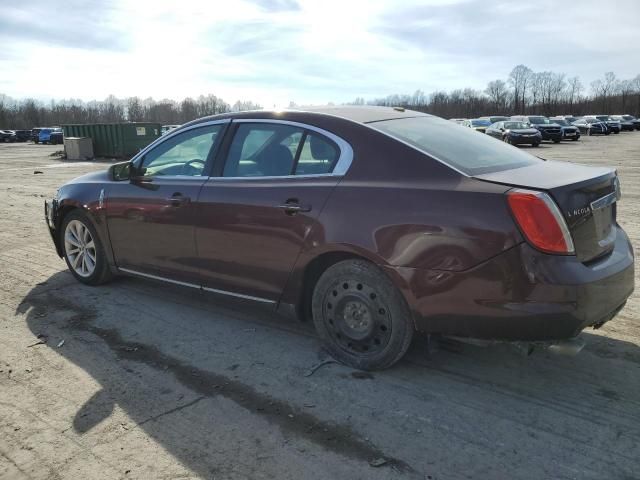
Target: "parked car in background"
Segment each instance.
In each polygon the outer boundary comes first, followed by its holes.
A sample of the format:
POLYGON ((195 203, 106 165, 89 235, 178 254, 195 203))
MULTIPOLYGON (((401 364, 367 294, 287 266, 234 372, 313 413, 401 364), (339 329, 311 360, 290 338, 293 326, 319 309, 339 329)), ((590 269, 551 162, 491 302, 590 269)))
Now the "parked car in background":
POLYGON ((629 121, 633 123, 634 127, 636 130, 640 130, 640 119, 637 118, 631 115, 626 114, 624 115, 620 115, 627 121, 629 121))
POLYGON ((487 120, 492 124, 493 124, 497 122, 508 120, 511 118, 507 116, 483 116, 478 118, 482 120, 487 120))
POLYGON ((538 130, 523 122, 507 120, 497 122, 488 127, 485 133, 497 139, 503 140, 503 141, 512 145, 528 144, 537 147, 541 144, 542 136, 538 130))
POLYGON ((35 144, 39 143, 39 134, 43 127, 35 127, 31 129, 31 139, 35 144))
POLYGON ((608 115, 588 115, 584 118, 595 118, 603 122, 607 125, 609 131, 615 134, 619 134, 622 129, 619 121, 614 120, 608 115))
POLYGON ((581 133, 587 134, 589 136, 596 134, 609 135, 610 133, 609 129, 605 123, 601 121, 594 117, 583 117, 572 123, 579 129, 581 133))
POLYGON ((451 118, 450 121, 460 125, 462 125, 466 118, 451 118))
POLYGON ((488 120, 480 119, 468 119, 463 121, 462 126, 468 127, 481 133, 485 133, 486 129, 492 124, 488 120))
MULTIPOLYGON (((51 144, 56 143, 62 139, 62 129, 58 127, 52 127, 50 128, 44 128, 40 129, 38 136, 38 142, 35 143, 51 144), (53 138, 50 137, 53 133, 53 138)), ((59 143, 63 143, 60 141, 59 143)))
POLYGON ((161 128, 161 135, 164 135, 177 128, 181 126, 179 125, 163 125, 161 128))
POLYGON ((16 141, 16 137, 14 132, 10 130, 0 130, 0 142, 3 142, 8 143, 16 141))
POLYGON ((61 128, 54 128, 50 134, 49 139, 49 143, 53 145, 54 144, 63 144, 63 132, 61 128))
POLYGON ((15 136, 15 141, 20 142, 25 142, 31 139, 31 131, 29 130, 14 130, 15 136))
POLYGON ((130 161, 115 164, 105 171, 93 172, 66 183, 45 204, 45 219, 58 255, 64 258, 72 275, 80 282, 98 286, 119 273, 162 281, 262 305, 313 322, 328 351, 342 363, 364 370, 387 368, 404 356, 416 331, 481 339, 551 344, 573 338, 587 327, 600 328, 621 310, 634 288, 634 256, 630 240, 616 220, 616 203, 621 193, 615 168, 547 161, 431 115, 399 108, 342 106, 300 111, 259 111, 222 114, 193 121, 151 143, 130 161))
POLYGON ((558 116, 552 117, 558 119, 562 119, 566 120, 569 124, 573 124, 579 117, 574 116, 570 115, 566 115, 562 116, 558 116))
POLYGON ((633 131, 637 129, 636 125, 632 119, 626 118, 624 117, 628 117, 630 116, 620 115, 613 115, 609 117, 613 120, 620 122, 621 127, 622 131, 633 131))
POLYGON ((540 131, 543 140, 548 140, 558 144, 562 139, 562 131, 560 125, 552 122, 545 116, 532 115, 530 116, 512 116, 511 120, 523 122, 527 123, 540 131))
POLYGON ((563 140, 570 140, 575 141, 579 140, 580 136, 580 132, 579 128, 573 125, 569 122, 563 118, 558 117, 555 117, 548 119, 552 122, 559 124, 561 128, 562 136, 563 140))

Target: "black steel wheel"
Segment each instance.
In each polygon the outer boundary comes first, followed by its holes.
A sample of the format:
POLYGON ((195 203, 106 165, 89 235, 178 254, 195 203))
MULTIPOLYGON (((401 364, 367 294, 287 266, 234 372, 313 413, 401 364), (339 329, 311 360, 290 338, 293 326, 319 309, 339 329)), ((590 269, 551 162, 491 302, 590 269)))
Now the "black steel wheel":
POLYGON ((334 358, 347 365, 364 370, 382 369, 390 366, 396 362, 404 355, 410 344, 414 331, 411 316, 403 297, 387 276, 374 265, 362 260, 347 260, 336 264, 327 269, 320 278, 313 292, 312 305, 313 318, 317 331, 334 358))

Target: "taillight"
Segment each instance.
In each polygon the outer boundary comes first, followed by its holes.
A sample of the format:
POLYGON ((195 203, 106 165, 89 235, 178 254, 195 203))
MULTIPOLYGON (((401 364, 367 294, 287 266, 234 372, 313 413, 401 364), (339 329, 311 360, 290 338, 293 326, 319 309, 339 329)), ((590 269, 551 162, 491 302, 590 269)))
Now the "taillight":
POLYGON ((508 204, 523 234, 532 245, 543 252, 558 254, 573 254, 575 250, 572 239, 565 221, 555 203, 546 193, 521 189, 514 189, 507 193, 508 204))

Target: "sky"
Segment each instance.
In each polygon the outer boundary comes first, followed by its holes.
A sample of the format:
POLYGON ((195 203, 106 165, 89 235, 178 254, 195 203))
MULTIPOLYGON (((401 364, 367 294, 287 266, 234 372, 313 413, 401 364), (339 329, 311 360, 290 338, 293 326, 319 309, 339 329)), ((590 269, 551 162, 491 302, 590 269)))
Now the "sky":
POLYGON ((611 70, 620 78, 632 78, 640 73, 640 0, 534 0, 524 1, 480 0, 134 0, 23 0, 5 3, 0 9, 0 92, 15 98, 101 100, 112 94, 120 98, 132 96, 175 99, 212 93, 230 103, 250 99, 268 108, 286 106, 292 101, 301 104, 342 103, 361 97, 372 99, 396 93, 428 92, 468 87, 483 90, 491 79, 506 79, 513 66, 522 63, 537 71, 549 70, 579 76, 585 86, 611 70))

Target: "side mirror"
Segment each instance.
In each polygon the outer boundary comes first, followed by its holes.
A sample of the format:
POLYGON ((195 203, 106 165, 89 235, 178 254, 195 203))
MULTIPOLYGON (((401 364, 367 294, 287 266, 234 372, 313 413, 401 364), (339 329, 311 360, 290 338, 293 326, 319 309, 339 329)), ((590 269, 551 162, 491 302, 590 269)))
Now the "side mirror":
POLYGON ((109 177, 114 181, 126 181, 131 179, 133 175, 132 174, 133 167, 131 162, 127 161, 114 164, 109 167, 108 172, 109 177))
POLYGON ((500 127, 500 131, 503 132, 505 131, 505 128, 504 127, 500 127))

